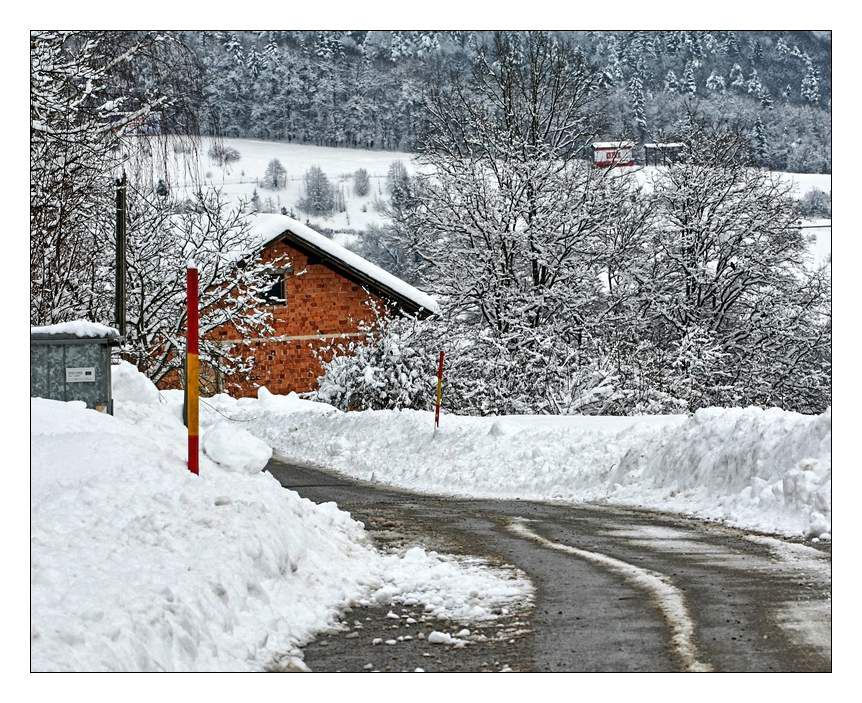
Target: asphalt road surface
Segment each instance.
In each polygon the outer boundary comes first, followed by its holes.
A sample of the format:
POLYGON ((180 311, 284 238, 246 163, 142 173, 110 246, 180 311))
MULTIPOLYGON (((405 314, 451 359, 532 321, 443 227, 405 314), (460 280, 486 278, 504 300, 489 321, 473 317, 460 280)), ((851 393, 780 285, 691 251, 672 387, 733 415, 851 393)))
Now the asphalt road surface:
POLYGON ((357 481, 327 472, 272 460, 267 468, 283 485, 316 502, 334 501, 363 523, 382 549, 418 544, 440 552, 473 554, 523 569, 537 589, 534 602, 481 625, 441 621, 425 616, 420 608, 370 607, 344 612, 341 630, 325 633, 304 647, 305 661, 313 671, 657 671, 831 671, 831 552, 828 545, 793 542, 661 513, 591 504, 574 505, 504 500, 467 500, 415 494, 357 481), (433 630, 456 632, 466 625, 470 629, 469 646, 460 649, 427 643, 425 636, 433 630), (397 621, 386 615, 391 610, 402 617, 397 621))

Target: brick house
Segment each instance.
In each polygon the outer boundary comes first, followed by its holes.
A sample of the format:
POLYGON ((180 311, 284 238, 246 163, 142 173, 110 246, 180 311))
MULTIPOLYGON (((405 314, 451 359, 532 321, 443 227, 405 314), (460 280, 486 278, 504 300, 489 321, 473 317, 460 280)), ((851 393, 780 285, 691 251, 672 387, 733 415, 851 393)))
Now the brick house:
MULTIPOLYGON (((251 350, 255 360, 254 369, 248 377, 218 379, 217 385, 239 396, 255 395, 258 386, 265 386, 274 393, 305 392, 316 388, 321 366, 314 352, 335 343, 361 336, 359 322, 373 320, 373 312, 367 304, 369 300, 385 309, 396 309, 423 317, 439 311, 433 298, 294 219, 280 215, 257 215, 253 221, 251 236, 259 256, 271 261, 287 255, 290 264, 273 283, 271 292, 274 334, 240 345, 242 350, 251 350)), ((209 338, 230 343, 240 342, 233 327, 225 326, 214 331, 209 338)))

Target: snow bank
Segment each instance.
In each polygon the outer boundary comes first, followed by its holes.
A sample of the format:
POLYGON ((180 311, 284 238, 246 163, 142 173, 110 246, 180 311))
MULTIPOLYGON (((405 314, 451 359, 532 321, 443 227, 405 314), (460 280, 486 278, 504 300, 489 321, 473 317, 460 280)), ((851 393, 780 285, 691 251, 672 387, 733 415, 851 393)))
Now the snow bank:
POLYGON ((369 541, 362 525, 332 503, 317 505, 282 487, 259 467, 271 449, 213 412, 202 415, 201 476, 195 477, 185 469, 185 431, 180 419, 181 393, 152 394, 147 382, 120 365, 114 382, 115 417, 86 409, 83 404, 31 398, 31 666, 33 670, 259 670, 274 658, 302 657, 298 648, 318 631, 335 623, 340 609, 353 603, 387 602, 420 603, 435 613, 464 620, 492 617, 493 609, 528 602, 532 586, 516 572, 416 548, 400 553, 380 553, 369 541))
POLYGON ((672 431, 664 427, 648 445, 631 449, 622 458, 610 479, 613 498, 723 520, 738 525, 766 531, 827 537, 831 530, 831 410, 819 416, 807 416, 778 409, 739 408, 725 409, 712 408, 700 411, 672 431))
POLYGON ((31 335, 35 334, 52 335, 71 335, 83 338, 119 337, 119 332, 114 328, 100 323, 92 322, 85 320, 75 320, 73 321, 44 326, 31 326, 31 335))
POLYGON ((573 501, 602 501, 690 514, 747 528, 793 535, 824 535, 831 532, 831 414, 807 416, 775 409, 704 409, 691 416, 590 417, 442 417, 442 430, 434 434, 432 413, 412 411, 307 412, 287 406, 279 409, 271 401, 233 406, 248 428, 288 460, 327 466, 360 479, 383 482, 420 491, 478 497, 573 501))

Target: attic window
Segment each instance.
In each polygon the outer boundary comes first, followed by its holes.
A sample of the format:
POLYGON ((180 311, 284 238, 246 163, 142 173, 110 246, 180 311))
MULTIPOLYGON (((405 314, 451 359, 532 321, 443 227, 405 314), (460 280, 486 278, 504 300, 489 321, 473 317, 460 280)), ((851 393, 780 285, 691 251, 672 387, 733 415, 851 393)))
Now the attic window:
POLYGON ((266 304, 271 305, 286 305, 285 284, 285 276, 284 272, 279 272, 273 280, 270 288, 264 292, 262 296, 266 304))

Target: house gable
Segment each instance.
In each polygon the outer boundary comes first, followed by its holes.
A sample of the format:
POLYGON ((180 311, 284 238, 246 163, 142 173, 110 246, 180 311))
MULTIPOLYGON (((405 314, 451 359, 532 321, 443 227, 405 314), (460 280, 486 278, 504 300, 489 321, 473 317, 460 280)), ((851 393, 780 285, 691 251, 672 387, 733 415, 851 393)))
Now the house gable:
POLYGON ((257 215, 252 228, 260 249, 266 250, 278 241, 288 243, 308 256, 317 257, 335 271, 409 313, 422 317, 440 312, 436 301, 428 295, 307 226, 286 216, 278 215, 257 215))

